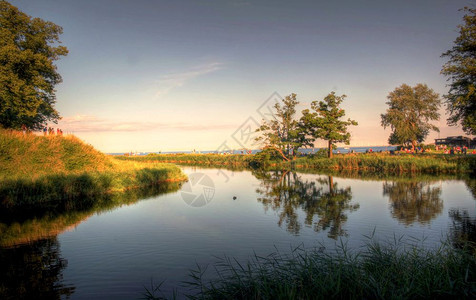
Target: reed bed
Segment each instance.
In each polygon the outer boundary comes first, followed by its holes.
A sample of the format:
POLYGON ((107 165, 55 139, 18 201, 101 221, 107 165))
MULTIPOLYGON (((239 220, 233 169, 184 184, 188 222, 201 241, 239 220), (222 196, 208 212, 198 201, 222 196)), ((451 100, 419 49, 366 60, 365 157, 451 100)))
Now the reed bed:
MULTIPOLYGON (((190 299, 448 299, 474 299, 476 295, 476 258, 464 249, 456 249, 446 242, 437 250, 426 250, 417 245, 410 245, 400 239, 395 239, 392 243, 370 242, 360 250, 350 251, 343 242, 333 252, 320 249, 305 250, 301 248, 294 249, 291 254, 282 254, 278 252, 265 257, 255 256, 245 264, 228 257, 221 258, 213 267, 216 279, 209 281, 204 279, 207 269, 199 266, 190 272, 189 280, 183 283, 189 291, 185 296, 190 299)), ((143 296, 147 299, 165 299, 166 295, 160 294, 160 288, 147 289, 143 296)), ((173 297, 180 296, 177 291, 173 297)))
POLYGON ((245 155, 235 154, 231 155, 213 154, 150 154, 145 156, 116 156, 117 159, 126 161, 149 162, 174 163, 180 164, 195 165, 220 166, 248 166, 252 160, 254 156, 252 155, 245 155))
POLYGON ((332 158, 323 157, 318 155, 312 155, 299 157, 291 161, 273 160, 269 160, 262 156, 256 154, 251 155, 190 154, 152 154, 145 156, 136 156, 132 157, 120 156, 117 159, 128 161, 174 163, 190 165, 215 166, 219 167, 278 168, 325 171, 351 171, 382 172, 387 174, 410 173, 435 174, 454 174, 473 173, 476 169, 476 155, 419 154, 405 154, 391 155, 388 153, 361 153, 357 154, 344 154, 336 155, 332 158))

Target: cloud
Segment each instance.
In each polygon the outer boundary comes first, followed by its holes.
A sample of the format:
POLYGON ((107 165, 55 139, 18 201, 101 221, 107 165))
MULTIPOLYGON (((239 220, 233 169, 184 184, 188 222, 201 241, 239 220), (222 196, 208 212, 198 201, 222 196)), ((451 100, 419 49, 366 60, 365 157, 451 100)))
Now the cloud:
POLYGON ((159 79, 158 84, 159 89, 156 93, 156 96, 162 96, 168 93, 172 90, 179 87, 183 86, 186 82, 200 76, 208 74, 222 69, 223 64, 218 62, 214 62, 206 65, 201 66, 193 68, 188 71, 180 73, 176 73, 163 76, 159 79))
POLYGON ((65 117, 60 120, 57 126, 61 128, 66 132, 133 132, 155 130, 166 130, 199 131, 223 129, 228 129, 237 127, 237 124, 196 124, 179 122, 181 123, 167 123, 138 121, 124 121, 112 120, 89 115, 77 115, 75 116, 65 117))

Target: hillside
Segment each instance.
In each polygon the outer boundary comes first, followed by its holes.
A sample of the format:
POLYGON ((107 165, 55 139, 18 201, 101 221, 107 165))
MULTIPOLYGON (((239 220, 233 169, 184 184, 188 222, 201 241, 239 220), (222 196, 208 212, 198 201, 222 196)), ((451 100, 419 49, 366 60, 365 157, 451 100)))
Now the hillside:
POLYGON ((33 134, 24 134, 20 132, 0 129, 0 165, 1 167, 0 176, 5 177, 32 176, 36 177, 53 173, 68 173, 98 171, 105 171, 114 167, 111 159, 91 146, 84 143, 74 136, 37 136, 33 134))
POLYGON ((65 201, 74 201, 70 204, 78 205, 82 202, 89 201, 98 195, 155 185, 164 184, 171 181, 183 181, 187 178, 177 166, 168 164, 122 161, 106 155, 100 152, 73 136, 38 136, 15 131, 0 129, 0 207, 10 208, 54 206, 65 201))

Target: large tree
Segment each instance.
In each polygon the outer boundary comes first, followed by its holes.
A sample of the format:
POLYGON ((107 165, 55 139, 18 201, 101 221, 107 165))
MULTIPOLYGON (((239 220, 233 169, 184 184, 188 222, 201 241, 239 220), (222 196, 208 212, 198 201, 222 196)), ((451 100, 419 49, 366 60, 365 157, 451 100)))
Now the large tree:
POLYGON ((0 1, 0 126, 7 128, 19 129, 23 125, 30 129, 39 129, 50 121, 56 122, 59 118, 59 114, 54 107, 56 100, 54 86, 62 81, 54 62, 62 56, 67 55, 68 51, 66 47, 60 45, 59 36, 62 32, 62 28, 54 23, 37 18, 33 18, 20 11, 6 1, 0 1))
POLYGON ((347 95, 338 96, 333 92, 332 92, 326 96, 323 101, 312 101, 311 106, 312 112, 306 109, 303 113, 301 120, 307 130, 307 134, 311 136, 315 139, 323 139, 328 141, 328 158, 332 157, 332 151, 336 142, 349 144, 350 140, 350 134, 347 130, 348 126, 353 125, 359 125, 356 121, 351 119, 343 120, 342 119, 345 115, 345 110, 339 107, 347 95))
POLYGON ((293 93, 285 97, 281 102, 277 102, 274 106, 275 111, 271 120, 263 120, 262 125, 256 130, 262 134, 256 138, 257 141, 262 143, 264 148, 272 148, 280 152, 284 159, 289 160, 289 158, 296 155, 298 148, 311 145, 310 141, 307 137, 301 123, 299 121, 295 116, 296 112, 296 107, 299 103, 296 98, 296 94, 293 93))
POLYGON ((460 123, 464 131, 468 134, 476 135, 476 9, 466 7, 463 9, 466 13, 463 18, 464 24, 458 26, 459 30, 459 35, 454 42, 454 47, 441 55, 448 58, 448 62, 443 66, 441 73, 448 77, 449 84, 450 88, 448 94, 444 96, 446 99, 447 109, 450 115, 447 121, 449 125, 456 125, 460 123))
POLYGON ((386 102, 389 106, 385 114, 381 114, 381 123, 384 128, 390 127, 392 132, 389 138, 389 143, 393 145, 402 144, 407 145, 411 144, 413 149, 418 142, 423 142, 430 130, 439 132, 439 128, 429 122, 439 120, 439 113, 438 111, 441 101, 438 94, 436 93, 425 84, 418 84, 413 87, 403 83, 400 87, 398 87, 387 96, 388 102, 386 102))

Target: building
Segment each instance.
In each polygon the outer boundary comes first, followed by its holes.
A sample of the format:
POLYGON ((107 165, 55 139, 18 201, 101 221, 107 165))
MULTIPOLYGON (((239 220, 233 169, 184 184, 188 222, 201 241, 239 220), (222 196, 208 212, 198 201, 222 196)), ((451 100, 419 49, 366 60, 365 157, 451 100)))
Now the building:
POLYGON ((457 146, 461 147, 465 146, 469 148, 471 148, 476 147, 476 138, 472 139, 468 137, 462 136, 452 136, 450 137, 443 138, 437 139, 435 139, 435 145, 437 146, 441 145, 452 146, 450 147, 457 146))

